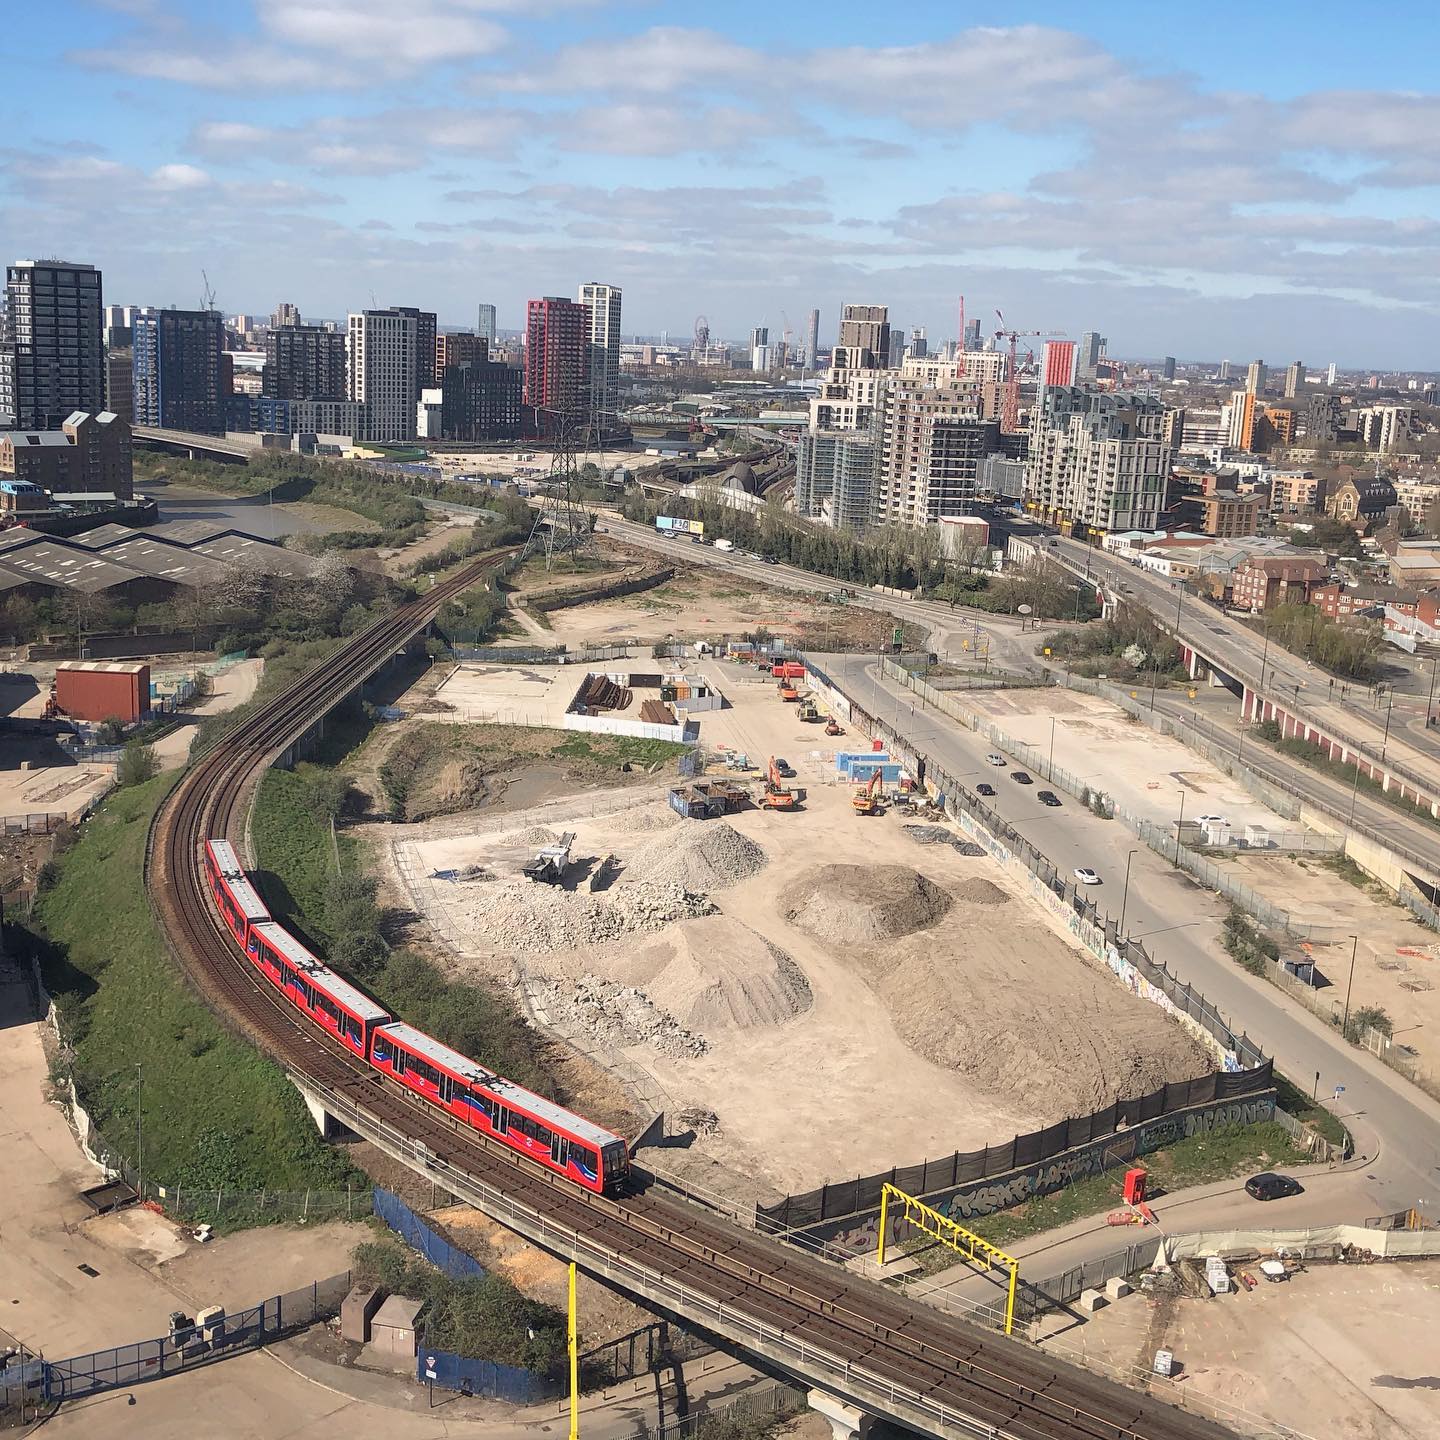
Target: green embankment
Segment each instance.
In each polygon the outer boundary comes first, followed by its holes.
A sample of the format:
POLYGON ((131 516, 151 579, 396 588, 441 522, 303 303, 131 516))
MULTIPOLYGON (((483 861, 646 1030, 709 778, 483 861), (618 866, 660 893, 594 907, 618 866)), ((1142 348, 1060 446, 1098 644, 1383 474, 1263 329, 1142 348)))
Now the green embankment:
POLYGON ((78 842, 57 864, 57 879, 36 905, 36 931, 45 982, 60 1010, 63 1028, 74 1050, 73 1073, 84 1104, 109 1142, 134 1161, 138 1064, 144 1174, 165 1184, 198 1187, 283 1190, 342 1189, 356 1178, 344 1156, 323 1144, 298 1095, 277 1067, 227 1031, 188 987, 168 955, 143 886, 143 863, 149 821, 176 777, 172 771, 142 785, 115 791, 84 828, 78 842))

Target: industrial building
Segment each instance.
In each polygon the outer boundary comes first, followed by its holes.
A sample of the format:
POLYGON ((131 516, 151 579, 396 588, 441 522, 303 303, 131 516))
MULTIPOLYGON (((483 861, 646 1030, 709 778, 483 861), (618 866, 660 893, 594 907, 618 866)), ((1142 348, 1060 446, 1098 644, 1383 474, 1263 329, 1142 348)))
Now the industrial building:
POLYGON ((0 478, 23 482, 56 494, 109 494, 120 500, 133 499, 133 472, 131 429, 125 420, 109 412, 89 413, 78 411, 68 416, 57 430, 17 430, 0 432, 0 478))

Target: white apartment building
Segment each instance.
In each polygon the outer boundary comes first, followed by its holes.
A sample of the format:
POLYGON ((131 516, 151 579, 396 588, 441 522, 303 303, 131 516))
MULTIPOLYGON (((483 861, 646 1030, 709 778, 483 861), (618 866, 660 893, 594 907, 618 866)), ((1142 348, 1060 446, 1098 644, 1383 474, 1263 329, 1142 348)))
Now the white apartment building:
POLYGON ((982 417, 974 384, 959 379, 931 386, 918 377, 901 375, 885 388, 876 409, 876 468, 871 510, 872 523, 922 525, 965 513, 977 498, 980 461, 999 448, 999 421, 982 417))
POLYGON ((619 287, 594 282, 581 285, 578 300, 589 310, 590 322, 588 368, 589 382, 589 401, 591 416, 601 428, 616 423, 618 381, 620 373, 621 311, 622 292, 619 287))
POLYGON ((1417 529, 1422 529, 1430 506, 1440 501, 1440 483, 1415 479, 1391 478, 1396 492, 1397 503, 1406 510, 1411 525, 1417 529))
POLYGON ((1195 453, 1208 452, 1212 447, 1225 445, 1228 439, 1229 415, 1225 410, 1193 410, 1187 407, 1184 413, 1183 432, 1179 449, 1195 453))
POLYGON ((801 435, 796 464, 795 507, 797 514, 839 526, 860 527, 869 522, 870 478, 874 454, 872 435, 877 400, 893 373, 861 366, 871 353, 863 347, 836 346, 832 354, 832 366, 811 401, 808 430, 801 435))
MULTIPOLYGON (((417 415, 420 329, 417 313, 397 310, 375 310, 349 315, 347 345, 347 378, 348 398, 363 405, 364 433, 355 438, 382 444, 414 440, 417 415)), ((433 330, 429 338, 433 370, 433 330)))
POLYGON ((1165 441, 1166 407, 1160 402, 1121 393, 1096 394, 1073 387, 1046 387, 1032 412, 1027 472, 1027 501, 1048 519, 1067 519, 1101 532, 1156 529, 1163 508, 1172 455, 1165 441))
POLYGON ((1411 406, 1371 406, 1362 411, 1363 432, 1366 444, 1383 454, 1406 448, 1411 437, 1414 424, 1414 412, 1411 406))

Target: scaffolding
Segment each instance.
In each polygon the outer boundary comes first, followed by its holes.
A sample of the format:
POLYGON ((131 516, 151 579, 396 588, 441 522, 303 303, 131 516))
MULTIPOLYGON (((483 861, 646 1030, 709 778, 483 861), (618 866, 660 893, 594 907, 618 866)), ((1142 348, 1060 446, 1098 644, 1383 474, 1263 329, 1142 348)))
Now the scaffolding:
POLYGON ((889 1208, 892 1198, 904 1206, 899 1222, 907 1223, 954 1251, 975 1268, 986 1273, 998 1268, 1008 1272, 1007 1296, 1004 1319, 1004 1334, 1012 1334, 1019 1275, 1019 1261, 923 1202, 890 1184, 882 1185, 877 1260, 879 1267, 884 1267, 889 1219, 889 1208))

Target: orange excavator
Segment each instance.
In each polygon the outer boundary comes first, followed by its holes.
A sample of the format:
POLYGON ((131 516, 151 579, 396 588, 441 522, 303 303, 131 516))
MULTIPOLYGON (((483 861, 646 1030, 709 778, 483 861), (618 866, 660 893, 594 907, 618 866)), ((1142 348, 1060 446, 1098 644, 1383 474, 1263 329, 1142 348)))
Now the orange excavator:
POLYGON ((878 766, 871 772, 870 779, 864 787, 852 796, 852 804, 857 815, 874 815, 880 812, 879 792, 882 781, 882 771, 878 766))
POLYGON ((785 784, 774 757, 770 757, 768 765, 765 789, 762 799, 763 808, 774 810, 793 810, 796 806, 796 799, 794 794, 785 784))
POLYGON ((799 702, 799 692, 788 679, 782 679, 778 684, 778 692, 783 703, 799 702))

